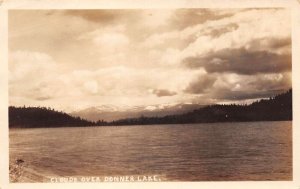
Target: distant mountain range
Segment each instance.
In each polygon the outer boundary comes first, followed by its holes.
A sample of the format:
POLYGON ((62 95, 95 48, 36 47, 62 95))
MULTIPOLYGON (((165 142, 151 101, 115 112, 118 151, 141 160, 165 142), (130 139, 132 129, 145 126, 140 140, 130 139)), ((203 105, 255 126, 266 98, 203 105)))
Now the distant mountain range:
MULTIPOLYGON (((98 115, 96 114, 100 120, 96 121, 90 121, 61 112, 56 111, 50 108, 40 107, 9 107, 9 127, 12 128, 53 127, 93 126, 128 125, 140 125, 163 124, 203 123, 220 122, 230 122, 253 121, 273 121, 292 120, 292 89, 284 93, 265 99, 260 100, 248 105, 238 105, 234 104, 230 105, 211 105, 194 109, 198 105, 194 106, 190 105, 180 105, 176 108, 172 107, 165 107, 158 108, 138 109, 132 110, 127 114, 122 114, 116 110, 115 113, 119 116, 128 116, 133 115, 132 118, 117 119, 114 121, 103 121, 103 112, 108 112, 113 115, 113 110, 100 111, 98 115), (190 108, 194 110, 183 113, 182 112, 186 111, 190 108), (173 111, 177 111, 171 115, 167 115, 173 111)), ((87 110, 83 112, 88 112, 86 115, 91 115, 87 110)), ((90 112, 96 112, 97 108, 90 112)))
POLYGON ((103 105, 103 106, 92 107, 81 110, 71 112, 70 115, 83 118, 92 121, 96 121, 101 120, 110 122, 110 121, 128 118, 144 116, 147 117, 162 117, 168 115, 177 115, 185 113, 204 107, 204 105, 196 104, 162 104, 160 105, 143 106, 125 107, 119 108, 119 107, 103 105))
POLYGON ((200 123, 227 122, 234 122, 257 121, 283 121, 292 120, 292 90, 290 90, 285 93, 272 97, 268 99, 263 99, 252 103, 248 105, 239 105, 235 104, 227 105, 211 105, 186 113, 178 115, 170 115, 162 117, 146 117, 142 116, 137 118, 123 119, 112 122, 108 124, 115 125, 140 125, 163 124, 177 124, 200 123))

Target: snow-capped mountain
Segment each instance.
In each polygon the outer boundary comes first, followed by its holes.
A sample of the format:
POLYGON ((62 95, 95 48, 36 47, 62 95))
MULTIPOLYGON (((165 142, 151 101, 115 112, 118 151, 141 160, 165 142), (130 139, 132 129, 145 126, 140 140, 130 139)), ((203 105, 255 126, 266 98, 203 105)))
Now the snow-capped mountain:
POLYGON ((126 106, 119 107, 111 105, 104 105, 86 108, 84 109, 71 112, 71 115, 76 116, 93 121, 103 120, 106 121, 111 121, 120 119, 136 117, 145 116, 151 117, 155 116, 160 117, 167 115, 180 114, 188 112, 202 107, 205 105, 195 104, 191 104, 185 103, 187 104, 164 104, 144 106, 136 106, 132 107, 126 106))

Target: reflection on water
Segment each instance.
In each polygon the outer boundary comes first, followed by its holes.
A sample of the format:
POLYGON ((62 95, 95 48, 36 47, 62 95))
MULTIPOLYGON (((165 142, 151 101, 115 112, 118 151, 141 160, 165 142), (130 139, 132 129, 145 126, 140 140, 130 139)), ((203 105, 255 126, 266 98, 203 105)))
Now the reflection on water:
POLYGON ((10 129, 10 160, 23 159, 28 167, 36 173, 47 176, 98 176, 121 175, 163 175, 166 180, 195 181, 240 180, 292 180, 292 122, 253 122, 251 123, 224 123, 202 124, 170 125, 135 126, 107 127, 72 128, 14 129, 10 129))

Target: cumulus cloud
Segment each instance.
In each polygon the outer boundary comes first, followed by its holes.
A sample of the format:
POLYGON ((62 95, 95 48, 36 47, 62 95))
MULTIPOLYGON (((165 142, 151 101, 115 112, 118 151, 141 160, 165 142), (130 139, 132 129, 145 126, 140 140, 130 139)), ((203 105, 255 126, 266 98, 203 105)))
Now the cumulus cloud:
POLYGON ((9 82, 10 104, 15 105, 43 105, 66 108, 70 105, 69 101, 76 101, 76 106, 87 106, 110 104, 117 106, 121 104, 128 106, 165 103, 198 102, 203 104, 253 99, 267 96, 282 91, 291 87, 291 34, 290 13, 288 9, 147 9, 126 10, 109 10, 17 10, 9 11, 9 64, 10 78, 9 82))
POLYGON ((27 51, 17 51, 10 54, 9 62, 10 60, 9 69, 9 85, 10 101, 20 105, 19 99, 37 101, 48 101, 61 98, 65 96, 71 97, 74 96, 87 96, 98 92, 97 82, 92 79, 90 73, 82 71, 74 74, 67 74, 60 71, 60 67, 54 59, 46 53, 27 51), (77 77, 76 78, 76 74, 81 76, 77 77))
POLYGON ((58 95, 56 90, 58 87, 56 81, 57 74, 56 73, 58 67, 55 61, 48 55, 44 53, 36 52, 18 51, 10 54, 9 62, 10 60, 9 69, 10 75, 9 79, 10 85, 9 91, 12 96, 24 96, 38 100, 44 100, 54 98, 58 95))
POLYGON ((10 54, 10 57, 9 62, 10 60, 9 68, 11 72, 10 79, 12 81, 25 79, 26 77, 30 77, 31 79, 36 78, 40 78, 46 76, 47 76, 47 72, 52 72, 56 67, 57 66, 54 60, 48 55, 44 53, 36 52, 21 51, 17 51, 10 54))
POLYGON ((260 74, 254 75, 247 75, 227 74, 219 75, 218 78, 209 92, 209 96, 216 99, 221 100, 243 100, 261 98, 269 97, 277 94, 286 91, 292 87, 291 78, 291 74, 287 72, 287 73, 260 74))
POLYGON ((185 90, 185 92, 193 94, 199 94, 204 93, 210 89, 213 85, 217 78, 215 76, 206 74, 207 75, 201 75, 195 80, 191 82, 185 90))
POLYGON ((292 87, 291 74, 290 72, 285 72, 283 73, 257 74, 253 75, 242 75, 233 73, 211 74, 204 74, 200 75, 197 79, 193 80, 185 90, 185 92, 191 94, 195 95, 195 100, 199 102, 204 100, 216 103, 221 102, 228 102, 247 101, 253 99, 264 98, 272 96, 284 92, 288 90, 292 87))

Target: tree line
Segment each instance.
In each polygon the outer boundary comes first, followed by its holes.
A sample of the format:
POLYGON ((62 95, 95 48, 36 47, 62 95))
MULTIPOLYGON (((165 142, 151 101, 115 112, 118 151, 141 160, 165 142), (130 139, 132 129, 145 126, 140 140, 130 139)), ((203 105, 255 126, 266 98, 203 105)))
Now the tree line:
POLYGON ((101 120, 94 122, 83 119, 79 117, 74 117, 62 112, 56 111, 50 108, 38 107, 9 107, 9 127, 56 127, 79 126, 110 126, 133 125, 169 124, 202 123, 225 122, 261 121, 271 121, 292 120, 292 88, 286 92, 267 99, 262 99, 247 105, 240 105, 236 104, 226 105, 211 105, 186 113, 178 115, 171 115, 160 117, 148 117, 142 116, 135 118, 122 119, 109 122, 101 120))
POLYGON ((41 107, 18 107, 10 106, 9 109, 9 127, 20 128, 28 128, 51 127, 57 127, 80 126, 90 126, 96 124, 94 123, 89 121, 81 118, 79 117, 75 117, 71 116, 66 113, 59 111, 57 111, 51 108, 41 107))
POLYGON ((227 105, 211 105, 186 113, 179 115, 172 115, 161 117, 146 117, 142 116, 138 118, 134 118, 118 120, 112 122, 112 125, 134 125, 157 124, 172 124, 203 123, 226 122, 234 122, 257 121, 275 121, 292 120, 292 89, 282 94, 272 97, 268 99, 264 99, 254 102, 249 105, 239 105, 235 104, 227 105))

